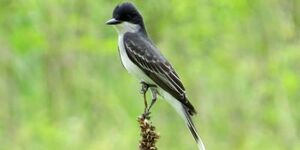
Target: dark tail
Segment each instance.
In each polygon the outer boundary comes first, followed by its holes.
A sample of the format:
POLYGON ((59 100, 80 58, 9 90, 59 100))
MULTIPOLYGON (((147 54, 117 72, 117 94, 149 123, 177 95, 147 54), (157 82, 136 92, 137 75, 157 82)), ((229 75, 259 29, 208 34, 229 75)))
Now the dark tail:
POLYGON ((197 131, 192 120, 189 110, 184 106, 182 106, 182 114, 180 114, 183 118, 187 126, 194 138, 197 143, 198 147, 199 150, 205 150, 205 147, 201 139, 201 138, 197 132, 197 131))
POLYGON ((199 150, 205 150, 205 147, 196 129, 192 120, 191 115, 195 114, 196 112, 193 106, 192 105, 188 106, 183 105, 180 101, 176 99, 167 92, 166 93, 163 89, 161 92, 161 93, 164 98, 174 107, 178 114, 182 117, 186 124, 186 125, 190 131, 194 138, 197 143, 198 147, 199 150))

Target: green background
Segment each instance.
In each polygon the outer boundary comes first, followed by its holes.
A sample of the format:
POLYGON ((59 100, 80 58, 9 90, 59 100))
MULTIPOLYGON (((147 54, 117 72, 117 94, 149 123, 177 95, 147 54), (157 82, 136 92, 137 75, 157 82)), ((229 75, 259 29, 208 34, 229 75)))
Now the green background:
MULTIPOLYGON (((113 8, 121 1, 97 0, 0 0, 0 150, 133 150, 138 148, 139 132, 137 118, 143 110, 143 98, 139 93, 140 83, 127 73, 121 64, 117 50, 117 33, 113 28, 104 24, 111 16, 113 8)), ((199 112, 194 120, 208 150, 293 150, 300 149, 300 0, 176 0, 168 1, 134 0, 143 15, 148 32, 153 40, 176 69, 186 87, 188 96, 199 112)), ((197 149, 193 139, 181 119, 169 104, 160 98, 153 109, 152 120, 161 136, 157 146, 162 150, 186 150, 197 149)))

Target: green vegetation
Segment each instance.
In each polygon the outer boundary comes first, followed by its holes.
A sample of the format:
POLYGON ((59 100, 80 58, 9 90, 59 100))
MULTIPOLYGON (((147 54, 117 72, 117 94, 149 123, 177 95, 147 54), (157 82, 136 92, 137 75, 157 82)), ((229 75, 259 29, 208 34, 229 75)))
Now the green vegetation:
MULTIPOLYGON (((127 73, 120 63, 117 48, 117 32, 103 23, 111 17, 112 10, 119 1, 89 0, 84 1, 64 0, 0 0, 0 150, 133 150, 138 148, 139 132, 137 118, 143 110, 143 98, 139 93, 140 85, 134 78, 127 73)), ((199 114, 194 119, 208 150, 300 150, 300 0, 192 0, 154 1, 134 0, 144 16, 148 31, 153 40, 174 66, 184 83, 190 99, 197 109, 199 114)), ((152 120, 161 136, 157 146, 162 150, 187 150, 196 149, 196 145, 181 119, 171 107, 160 98, 153 108, 152 120)))

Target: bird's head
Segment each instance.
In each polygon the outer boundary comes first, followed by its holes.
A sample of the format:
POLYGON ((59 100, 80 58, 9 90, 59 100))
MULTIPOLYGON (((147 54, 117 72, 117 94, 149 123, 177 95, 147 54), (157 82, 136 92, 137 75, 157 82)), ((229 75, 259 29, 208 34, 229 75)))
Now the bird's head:
POLYGON ((113 12, 113 15, 112 19, 109 20, 105 23, 108 25, 115 25, 119 33, 130 32, 135 32, 142 28, 144 28, 143 19, 141 15, 133 4, 128 2, 126 2, 116 6, 113 12))

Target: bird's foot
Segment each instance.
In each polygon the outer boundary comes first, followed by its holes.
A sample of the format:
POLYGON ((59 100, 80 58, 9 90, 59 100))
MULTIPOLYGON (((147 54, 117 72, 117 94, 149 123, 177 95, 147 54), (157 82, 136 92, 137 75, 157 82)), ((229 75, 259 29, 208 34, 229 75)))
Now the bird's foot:
POLYGON ((141 93, 142 95, 143 93, 144 101, 145 108, 144 111, 144 116, 148 116, 151 113, 150 110, 156 101, 157 97, 157 91, 156 87, 158 86, 154 85, 148 84, 142 81, 141 84, 142 84, 141 93), (148 107, 147 101, 146 94, 149 88, 151 89, 152 96, 152 100, 150 106, 148 107))
POLYGON ((143 118, 150 119, 150 116, 151 112, 147 111, 146 111, 142 114, 143 118))

